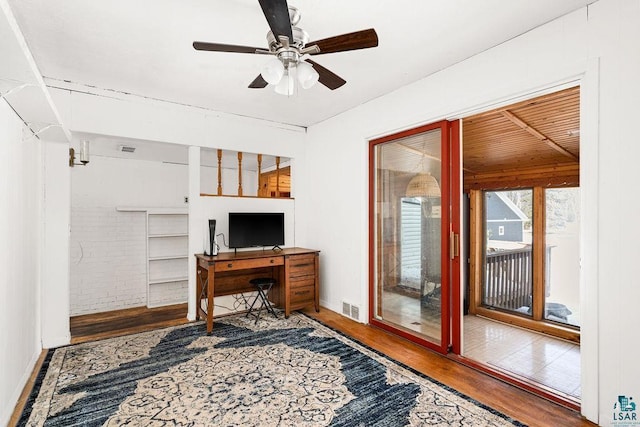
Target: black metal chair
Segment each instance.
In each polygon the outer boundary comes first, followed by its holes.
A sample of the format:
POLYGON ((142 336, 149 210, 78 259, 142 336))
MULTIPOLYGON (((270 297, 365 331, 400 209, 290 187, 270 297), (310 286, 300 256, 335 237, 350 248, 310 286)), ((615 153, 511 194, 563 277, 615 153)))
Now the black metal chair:
POLYGON ((264 277, 256 278, 249 281, 254 287, 257 292, 257 294, 245 317, 251 315, 256 317, 256 325, 264 308, 273 315, 277 319, 278 317, 267 297, 268 293, 275 284, 276 280, 272 278, 264 277), (256 313, 254 313, 254 307, 258 301, 260 305, 256 313))

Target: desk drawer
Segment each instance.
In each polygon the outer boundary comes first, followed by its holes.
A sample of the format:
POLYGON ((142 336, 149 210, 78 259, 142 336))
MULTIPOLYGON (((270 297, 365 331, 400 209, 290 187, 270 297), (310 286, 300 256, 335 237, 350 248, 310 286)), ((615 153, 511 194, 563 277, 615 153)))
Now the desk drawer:
POLYGON ((313 286, 298 287, 300 288, 291 289, 290 296, 290 303, 292 307, 299 306, 297 305, 313 302, 315 298, 315 287, 313 286))
POLYGON ((223 261, 217 261, 215 265, 215 271, 220 272, 264 267, 284 265, 284 258, 281 256, 275 256, 271 257, 260 258, 223 261))
POLYGON ((316 254, 306 254, 304 255, 295 255, 290 257, 289 262, 289 276, 292 278, 301 276, 314 275, 315 273, 315 264, 316 254))
POLYGON ((292 291, 295 289, 309 286, 314 287, 315 285, 315 276, 313 275, 306 275, 308 276, 304 276, 295 278, 290 278, 290 287, 292 291))

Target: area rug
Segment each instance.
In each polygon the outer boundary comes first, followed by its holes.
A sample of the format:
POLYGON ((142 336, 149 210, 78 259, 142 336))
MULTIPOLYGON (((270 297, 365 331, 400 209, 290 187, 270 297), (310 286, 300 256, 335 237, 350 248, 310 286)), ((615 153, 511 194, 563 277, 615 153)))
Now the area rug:
POLYGON ((206 334, 204 324, 198 323, 60 348, 50 351, 20 421, 20 425, 81 426, 389 426, 523 426, 517 422, 301 314, 293 313, 288 319, 264 317, 257 324, 241 315, 217 319, 211 336, 206 334))

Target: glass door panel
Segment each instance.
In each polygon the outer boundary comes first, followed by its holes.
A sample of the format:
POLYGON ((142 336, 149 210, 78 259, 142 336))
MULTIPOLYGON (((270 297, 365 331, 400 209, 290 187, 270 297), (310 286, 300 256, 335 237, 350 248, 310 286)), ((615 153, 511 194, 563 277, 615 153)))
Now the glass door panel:
POLYGON ((533 193, 532 189, 509 191, 488 191, 484 193, 484 225, 485 247, 484 280, 482 292, 482 304, 487 307, 500 309, 531 317, 532 313, 533 290, 532 233, 532 203, 533 193))
POLYGON ((447 149, 448 131, 444 124, 436 124, 405 133, 381 142, 373 141, 371 146, 372 188, 371 213, 372 261, 371 272, 373 279, 372 287, 371 322, 406 336, 418 337, 418 342, 430 343, 439 350, 448 346, 448 284, 444 284, 449 274, 442 275, 443 269, 448 269, 448 256, 442 257, 449 235, 444 236, 442 231, 448 227, 448 221, 443 222, 442 213, 450 210, 441 208, 448 199, 442 195, 447 191, 443 181, 443 148, 447 149))
POLYGON ((579 250, 580 246, 579 234, 580 204, 580 188, 545 189, 546 228, 545 238, 546 244, 545 285, 545 319, 579 327, 580 323, 580 292, 579 288, 580 268, 579 250))

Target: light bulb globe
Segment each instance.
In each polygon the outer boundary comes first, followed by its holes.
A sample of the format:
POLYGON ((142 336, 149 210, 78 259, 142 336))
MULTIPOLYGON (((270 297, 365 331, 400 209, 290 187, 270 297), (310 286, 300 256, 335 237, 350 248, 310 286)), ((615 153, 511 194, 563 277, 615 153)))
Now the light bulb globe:
POLYGON ((308 89, 315 85, 319 78, 319 75, 313 67, 313 66, 306 62, 300 62, 297 66, 297 76, 301 86, 305 89, 308 89))
POLYGON ((293 77, 291 74, 291 68, 285 72, 285 73, 280 82, 276 85, 274 89, 276 93, 287 96, 293 95, 295 86, 295 82, 293 77))
POLYGON ((275 58, 268 62, 262 70, 261 75, 266 82, 273 85, 277 85, 281 81, 285 71, 284 66, 280 60, 275 58))

